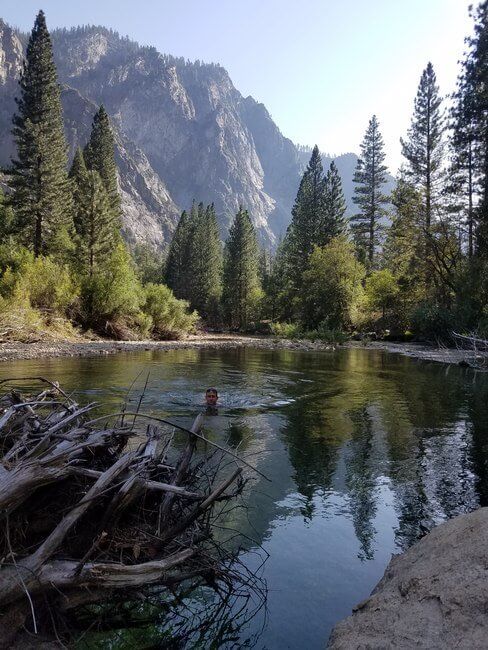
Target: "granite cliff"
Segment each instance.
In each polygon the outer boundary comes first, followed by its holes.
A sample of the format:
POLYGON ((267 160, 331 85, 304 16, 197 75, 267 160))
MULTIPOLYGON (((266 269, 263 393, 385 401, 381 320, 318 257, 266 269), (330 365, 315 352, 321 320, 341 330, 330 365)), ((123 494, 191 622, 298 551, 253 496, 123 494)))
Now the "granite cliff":
MULTIPOLYGON (((129 242, 147 242, 160 249, 169 241, 182 209, 188 208, 193 200, 215 203, 223 236, 240 203, 248 208, 262 241, 272 247, 285 232, 302 170, 309 157, 307 149, 297 147, 281 133, 264 106, 250 97, 243 97, 234 86, 227 72, 219 65, 190 62, 159 53, 155 48, 142 46, 106 28, 89 26, 65 30, 53 30, 52 37, 59 78, 62 85, 66 128, 71 155, 76 145, 86 143, 94 111, 103 102, 115 127, 124 219, 124 233, 129 242)), ((14 151, 10 131, 18 77, 27 36, 16 31, 0 20, 0 165, 7 166, 14 151)), ((349 204, 352 191, 352 172, 357 158, 353 153, 336 158, 349 204)))

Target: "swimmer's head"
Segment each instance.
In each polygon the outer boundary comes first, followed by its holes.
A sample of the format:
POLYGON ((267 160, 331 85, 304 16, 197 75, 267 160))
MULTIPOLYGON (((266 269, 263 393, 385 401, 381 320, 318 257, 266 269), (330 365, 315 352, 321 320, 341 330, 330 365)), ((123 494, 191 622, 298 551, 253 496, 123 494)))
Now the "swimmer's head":
POLYGON ((206 391, 205 395, 205 399, 207 404, 212 406, 216 405, 218 398, 218 394, 216 389, 214 388, 208 388, 206 391))

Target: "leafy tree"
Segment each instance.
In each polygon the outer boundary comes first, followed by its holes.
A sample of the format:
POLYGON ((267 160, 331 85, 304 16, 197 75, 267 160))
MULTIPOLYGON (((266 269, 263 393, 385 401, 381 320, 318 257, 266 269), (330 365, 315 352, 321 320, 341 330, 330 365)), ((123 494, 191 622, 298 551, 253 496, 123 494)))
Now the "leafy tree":
POLYGON ((387 168, 384 162, 385 158, 383 138, 379 130, 379 124, 377 119, 374 115, 370 120, 361 147, 361 156, 358 160, 354 176, 355 187, 353 200, 361 211, 351 218, 351 225, 360 248, 364 247, 364 258, 367 259, 369 269, 374 268, 375 251, 380 241, 381 219, 387 212, 384 206, 388 203, 389 198, 383 191, 383 187, 387 181, 387 168))
POLYGON ((344 233, 346 229, 346 225, 344 216, 346 211, 346 203, 343 191, 341 178, 334 161, 331 161, 329 168, 325 177, 325 222, 319 232, 317 240, 317 245, 325 245, 333 238, 344 233))
POLYGON ((98 172, 101 178, 107 194, 110 209, 115 217, 119 219, 121 212, 121 207, 120 198, 117 181, 117 168, 115 160, 115 143, 108 115, 102 104, 94 117, 89 141, 86 146, 84 152, 85 161, 88 169, 98 172))
POLYGON ((304 286, 301 298, 302 321, 306 327, 315 328, 325 324, 329 329, 343 329, 353 323, 362 300, 363 293, 362 282, 365 275, 365 270, 362 264, 355 259, 353 244, 343 236, 334 238, 330 243, 323 247, 315 247, 309 259, 308 267, 304 273, 304 286))
POLYGON ((47 27, 44 13, 39 11, 27 47, 26 56, 20 78, 20 96, 17 100, 17 112, 13 119, 13 134, 18 156, 13 162, 10 172, 17 231, 20 240, 31 248, 36 256, 59 250, 66 246, 72 221, 72 201, 67 172, 67 148, 64 134, 60 93, 50 37, 47 27))
POLYGON ((383 319, 388 308, 393 306, 399 292, 399 287, 396 278, 389 269, 383 269, 372 272, 366 280, 365 287, 365 293, 368 306, 373 310, 381 310, 383 319))
POLYGON ((243 328, 256 316, 257 306, 261 293, 258 274, 258 249, 254 227, 247 211, 241 207, 238 212, 229 231, 229 235, 225 245, 224 266, 223 302, 228 323, 233 327, 243 328))
POLYGON ((423 226, 425 232, 427 251, 429 246, 429 236, 435 210, 439 207, 443 178, 444 147, 443 143, 444 123, 440 97, 433 65, 429 62, 422 74, 414 106, 414 110, 407 140, 401 139, 402 153, 408 163, 405 170, 408 179, 422 195, 422 204, 423 226))

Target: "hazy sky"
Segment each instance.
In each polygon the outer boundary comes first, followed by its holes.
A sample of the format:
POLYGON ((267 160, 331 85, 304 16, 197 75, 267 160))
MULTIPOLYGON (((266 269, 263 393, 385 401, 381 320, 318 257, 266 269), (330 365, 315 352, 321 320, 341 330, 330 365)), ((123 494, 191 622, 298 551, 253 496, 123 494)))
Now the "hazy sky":
POLYGON ((299 144, 318 144, 322 151, 335 154, 350 151, 357 151, 369 119, 376 112, 386 144, 388 165, 393 173, 401 161, 399 138, 406 133, 421 72, 431 59, 443 94, 454 91, 459 61, 464 51, 464 37, 473 31, 467 8, 472 0, 111 0, 44 0, 0 0, 0 16, 11 24, 26 30, 31 28, 37 11, 42 5, 50 28, 91 23, 111 27, 141 43, 153 45, 162 52, 221 64, 228 70, 235 85, 242 93, 264 103, 284 134, 299 144))

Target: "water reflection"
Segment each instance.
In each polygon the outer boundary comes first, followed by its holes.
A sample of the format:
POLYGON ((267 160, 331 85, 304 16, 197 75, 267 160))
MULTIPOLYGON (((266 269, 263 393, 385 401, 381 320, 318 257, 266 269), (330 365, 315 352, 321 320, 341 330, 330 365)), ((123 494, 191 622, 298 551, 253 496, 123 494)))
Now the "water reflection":
MULTIPOLYGON (((406 548, 440 521, 488 503, 488 376, 477 374, 471 370, 419 362, 400 356, 357 349, 316 353, 236 349, 227 351, 187 350, 133 354, 99 359, 60 359, 2 364, 0 376, 45 375, 76 391, 81 401, 104 400, 106 411, 127 398, 127 386, 139 375, 131 400, 137 402, 142 384, 149 378, 142 409, 151 413, 173 417, 186 424, 203 405, 204 389, 211 384, 219 389, 219 414, 206 420, 206 435, 230 446, 271 479, 271 483, 244 471, 253 480, 246 495, 247 510, 232 509, 219 534, 230 538, 229 531, 239 530, 244 534, 241 558, 252 570, 257 546, 261 545, 271 554, 263 572, 269 587, 267 626, 256 645, 268 648, 323 647, 332 625, 372 590, 392 553, 406 548)), ((248 622, 238 638, 249 638, 257 628, 258 623, 248 622)))

